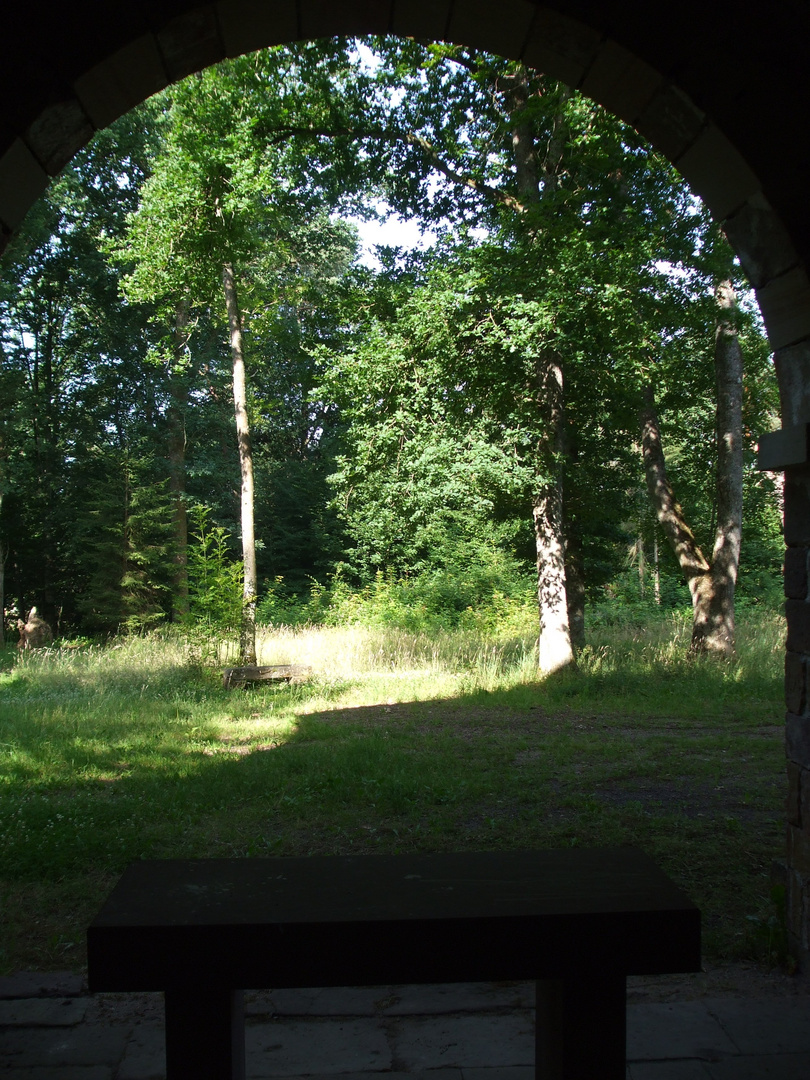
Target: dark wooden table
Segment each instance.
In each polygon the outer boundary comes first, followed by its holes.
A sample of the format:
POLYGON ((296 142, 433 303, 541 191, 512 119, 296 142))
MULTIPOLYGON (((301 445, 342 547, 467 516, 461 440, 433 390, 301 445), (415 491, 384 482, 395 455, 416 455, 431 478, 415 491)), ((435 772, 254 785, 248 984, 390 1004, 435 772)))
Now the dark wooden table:
POLYGON ((167 1080, 240 1080, 244 1075, 244 1026, 241 1008, 241 989, 434 983, 533 979, 538 981, 537 1080, 625 1080, 625 976, 695 971, 700 969, 700 912, 648 857, 632 848, 613 849, 220 860, 144 861, 130 865, 88 931, 88 966, 90 991, 165 991, 167 1080))

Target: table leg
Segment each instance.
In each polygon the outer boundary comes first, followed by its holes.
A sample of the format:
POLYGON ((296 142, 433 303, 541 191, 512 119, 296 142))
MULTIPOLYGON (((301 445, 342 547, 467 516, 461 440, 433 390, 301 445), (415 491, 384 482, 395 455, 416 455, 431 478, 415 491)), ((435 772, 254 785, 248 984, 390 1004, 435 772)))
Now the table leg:
POLYGON ((536 1057, 536 1080, 624 1080, 626 1076, 626 980, 624 976, 597 974, 584 971, 579 978, 537 981, 536 1057))
POLYGON ((188 988, 183 990, 166 990, 165 995, 166 1074, 168 1080, 245 1080, 245 1045, 243 995, 241 990, 188 988))

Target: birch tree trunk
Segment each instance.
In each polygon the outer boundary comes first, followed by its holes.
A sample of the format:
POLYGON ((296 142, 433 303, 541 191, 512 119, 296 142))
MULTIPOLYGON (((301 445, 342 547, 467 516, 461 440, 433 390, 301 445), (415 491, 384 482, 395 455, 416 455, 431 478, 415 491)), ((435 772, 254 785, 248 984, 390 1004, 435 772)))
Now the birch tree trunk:
POLYGON ((222 278, 228 319, 233 368, 234 409, 241 471, 241 523, 243 558, 243 597, 239 663, 243 665, 256 665, 256 614, 257 584, 254 525, 254 486, 252 453, 246 395, 246 380, 242 333, 242 324, 233 269, 229 262, 223 266, 222 278))
POLYGON ((742 512, 742 384, 743 362, 735 324, 736 299, 731 281, 723 281, 717 285, 716 294, 718 312, 715 345, 715 369, 717 388, 717 466, 716 489, 717 518, 712 559, 710 564, 696 542, 668 480, 653 391, 651 387, 646 388, 642 415, 642 450, 649 494, 658 519, 686 578, 693 604, 693 628, 690 648, 693 653, 727 657, 735 652, 734 595, 739 564, 742 512))
POLYGON ((538 667, 543 674, 549 674, 571 663, 574 659, 570 633, 566 579, 566 551, 563 516, 563 480, 562 461, 565 439, 564 390, 562 362, 556 352, 548 351, 539 359, 537 372, 540 416, 542 432, 538 447, 538 464, 543 478, 533 499, 533 515, 536 547, 537 589, 540 624, 538 651, 538 667))

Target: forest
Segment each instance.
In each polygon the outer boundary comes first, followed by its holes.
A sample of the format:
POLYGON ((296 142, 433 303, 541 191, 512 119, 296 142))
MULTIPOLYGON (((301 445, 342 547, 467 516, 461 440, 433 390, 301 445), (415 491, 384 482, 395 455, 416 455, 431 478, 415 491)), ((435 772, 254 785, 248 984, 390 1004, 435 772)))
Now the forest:
POLYGON ((782 549, 779 478, 755 471, 757 435, 778 425, 775 379, 759 313, 726 238, 672 166, 628 127, 576 92, 516 62, 451 45, 381 38, 311 42, 237 58, 169 87, 95 137, 36 204, 3 259, 0 281, 0 568, 7 635, 34 604, 60 639, 96 640, 178 624, 239 636, 241 658, 255 661, 256 625, 330 624, 370 617, 407 629, 535 621, 541 670, 553 671, 582 649, 590 624, 628 612, 692 610, 692 650, 734 652, 734 606, 778 606, 782 549), (416 248, 363 250, 358 224, 390 215, 417 222, 429 240, 416 248))

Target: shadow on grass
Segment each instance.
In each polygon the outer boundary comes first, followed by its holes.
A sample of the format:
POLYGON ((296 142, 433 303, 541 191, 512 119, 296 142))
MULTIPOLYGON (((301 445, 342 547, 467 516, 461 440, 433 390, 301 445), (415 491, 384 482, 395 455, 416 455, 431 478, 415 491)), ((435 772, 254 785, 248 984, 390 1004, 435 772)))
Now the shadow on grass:
MULTIPOLYGON (((43 883, 43 905, 84 890, 84 905, 71 901, 60 916, 67 939, 80 949, 83 924, 114 876, 133 860, 150 857, 246 857, 319 853, 424 851, 636 844, 653 855, 705 910, 713 948, 723 956, 739 951, 739 929, 767 893, 769 860, 779 851, 784 761, 779 711, 780 680, 771 675, 686 663, 659 673, 598 670, 563 671, 545 681, 414 702, 311 708, 325 687, 264 687, 235 693, 192 670, 148 673, 143 691, 134 694, 142 669, 117 677, 40 673, 0 688, 0 751, 5 759, 0 790, 0 878, 3 888, 37 910, 36 884, 43 883)), ((33 924, 15 938, 37 940, 33 924)), ((24 956, 16 944, 8 955, 24 956)))

